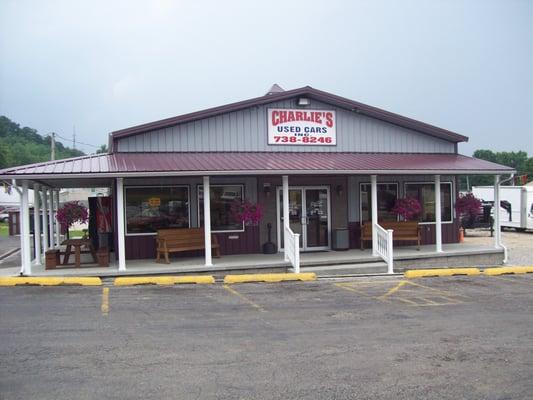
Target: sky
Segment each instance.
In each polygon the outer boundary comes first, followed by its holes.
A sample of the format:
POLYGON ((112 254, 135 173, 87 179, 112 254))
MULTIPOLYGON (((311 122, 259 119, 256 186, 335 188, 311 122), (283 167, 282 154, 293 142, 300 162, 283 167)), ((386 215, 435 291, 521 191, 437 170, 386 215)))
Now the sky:
POLYGON ((96 146, 107 143, 110 131, 263 95, 274 82, 289 90, 307 85, 444 128, 470 137, 469 143, 459 145, 459 152, 469 155, 480 148, 498 151, 526 151, 533 157, 533 0, 400 1, 310 1, 201 1, 52 1, 0 0, 0 113, 23 126, 35 128, 43 135, 53 132, 70 139, 75 131, 79 149, 94 153, 96 146))

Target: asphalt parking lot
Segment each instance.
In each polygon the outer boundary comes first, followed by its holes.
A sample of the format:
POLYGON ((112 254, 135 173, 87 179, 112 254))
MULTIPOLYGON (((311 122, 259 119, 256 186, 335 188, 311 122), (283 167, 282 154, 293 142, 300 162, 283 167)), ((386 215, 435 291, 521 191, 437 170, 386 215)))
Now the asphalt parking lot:
POLYGON ((390 399, 533 399, 533 274, 522 275, 433 278, 406 280, 400 277, 376 277, 345 280, 268 284, 148 286, 136 287, 0 287, 0 392, 3 399, 390 399))

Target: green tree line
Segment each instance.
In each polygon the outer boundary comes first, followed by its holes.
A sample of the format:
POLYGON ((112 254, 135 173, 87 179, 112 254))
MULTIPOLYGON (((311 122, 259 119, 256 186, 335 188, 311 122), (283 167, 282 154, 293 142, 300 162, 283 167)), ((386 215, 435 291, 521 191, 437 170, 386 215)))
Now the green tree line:
MULTIPOLYGON (((491 150, 483 149, 479 149, 474 152, 473 157, 512 167, 517 171, 516 176, 520 176, 527 175, 527 181, 529 182, 533 180, 533 157, 528 157, 528 153, 523 151, 513 152, 495 152, 491 150)), ((494 175, 486 176, 463 176, 460 180, 460 190, 467 190, 473 186, 494 185, 494 175)), ((509 181, 508 185, 513 185, 513 182, 509 181)), ((517 185, 522 183, 516 182, 517 185)))
MULTIPOLYGON (((4 116, 0 116, 0 168, 3 168, 40 162, 49 161, 51 156, 51 135, 42 136, 34 129, 27 127, 23 127, 4 116)), ((79 150, 70 148, 65 146, 56 140, 55 153, 56 159, 61 159, 85 155, 85 153, 79 150)))

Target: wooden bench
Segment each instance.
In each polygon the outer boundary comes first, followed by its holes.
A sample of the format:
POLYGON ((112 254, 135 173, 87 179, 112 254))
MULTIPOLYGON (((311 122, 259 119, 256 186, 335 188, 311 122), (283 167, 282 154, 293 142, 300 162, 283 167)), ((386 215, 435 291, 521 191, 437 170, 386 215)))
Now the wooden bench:
MULTIPOLYGON (((157 251, 156 262, 160 262, 161 258, 161 254, 164 254, 165 261, 169 265, 169 253, 197 250, 205 250, 204 228, 186 228, 184 229, 163 229, 157 231, 156 242, 157 251)), ((220 257, 220 248, 216 236, 212 235, 211 240, 211 246, 215 251, 215 257, 220 257)))
MULTIPOLYGON (((387 230, 392 228, 393 232, 393 241, 417 241, 418 245, 418 250, 420 250, 421 232, 420 226, 417 221, 380 221, 378 224, 387 230)), ((361 228, 360 245, 361 250, 364 250, 364 240, 372 240, 372 222, 362 224, 361 228)))

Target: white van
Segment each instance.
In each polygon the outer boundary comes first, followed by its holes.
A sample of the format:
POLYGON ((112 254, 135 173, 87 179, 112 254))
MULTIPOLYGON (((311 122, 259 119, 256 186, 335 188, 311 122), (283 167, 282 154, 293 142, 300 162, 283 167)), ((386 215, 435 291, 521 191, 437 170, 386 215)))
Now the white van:
MULTIPOLYGON (((533 230, 533 186, 500 186, 500 208, 499 206, 500 223, 502 227, 507 227, 514 228, 519 231, 527 230, 533 230)), ((471 188, 474 196, 485 201, 494 202, 494 186, 475 186, 471 188)))

